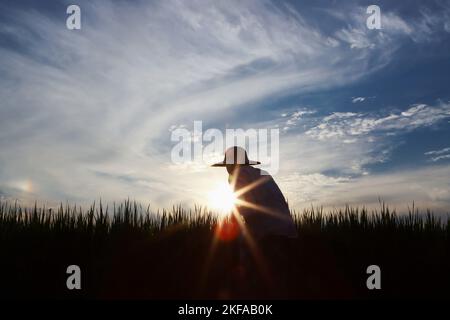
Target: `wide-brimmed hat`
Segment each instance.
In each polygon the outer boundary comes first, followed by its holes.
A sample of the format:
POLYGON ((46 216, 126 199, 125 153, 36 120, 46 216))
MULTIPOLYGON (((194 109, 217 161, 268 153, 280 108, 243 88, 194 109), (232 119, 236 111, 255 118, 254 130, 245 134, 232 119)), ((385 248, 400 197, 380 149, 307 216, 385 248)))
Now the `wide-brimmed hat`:
POLYGON ((253 161, 249 160, 247 154, 246 150, 240 147, 234 146, 235 147, 231 147, 226 150, 224 159, 222 162, 216 163, 211 166, 216 167, 223 167, 227 165, 239 164, 240 165, 257 165, 261 163, 258 161, 253 161))

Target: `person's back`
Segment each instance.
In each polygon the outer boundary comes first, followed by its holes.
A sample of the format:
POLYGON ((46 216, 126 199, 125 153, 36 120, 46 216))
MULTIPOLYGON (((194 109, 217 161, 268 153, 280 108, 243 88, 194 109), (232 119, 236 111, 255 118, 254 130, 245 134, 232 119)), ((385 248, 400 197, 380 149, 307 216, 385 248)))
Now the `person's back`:
POLYGON ((297 233, 288 205, 281 191, 272 177, 265 172, 250 166, 241 166, 234 175, 230 175, 229 181, 234 185, 235 192, 239 193, 239 201, 238 210, 244 219, 247 228, 255 238, 259 239, 269 235, 291 237, 296 237, 297 233), (242 190, 243 194, 240 194, 240 190, 242 190))

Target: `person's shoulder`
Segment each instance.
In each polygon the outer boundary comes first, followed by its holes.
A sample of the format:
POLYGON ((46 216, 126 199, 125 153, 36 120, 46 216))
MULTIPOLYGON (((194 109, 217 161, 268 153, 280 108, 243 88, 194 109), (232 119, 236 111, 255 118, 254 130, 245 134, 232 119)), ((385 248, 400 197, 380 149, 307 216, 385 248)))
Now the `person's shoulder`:
POLYGON ((259 170, 259 174, 262 176, 265 176, 269 178, 273 178, 272 177, 269 172, 266 171, 261 169, 257 169, 259 170))
POLYGON ((264 179, 265 184, 267 183, 265 182, 274 183, 273 177, 266 171, 250 166, 246 166, 241 169, 240 173, 240 177, 245 180, 255 180, 264 179))
POLYGON ((244 174, 255 177, 255 178, 266 177, 269 179, 271 178, 270 174, 266 171, 250 166, 246 166, 248 167, 244 167, 244 174))

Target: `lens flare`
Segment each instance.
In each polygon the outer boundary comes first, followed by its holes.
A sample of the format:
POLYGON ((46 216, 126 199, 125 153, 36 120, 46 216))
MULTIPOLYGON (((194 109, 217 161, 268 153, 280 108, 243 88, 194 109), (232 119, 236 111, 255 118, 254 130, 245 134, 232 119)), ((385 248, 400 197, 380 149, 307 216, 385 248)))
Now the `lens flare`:
POLYGON ((208 206, 212 209, 216 211, 221 215, 225 216, 229 215, 232 211, 234 207, 237 200, 237 197, 228 183, 221 183, 223 184, 218 184, 215 188, 208 193, 208 206))

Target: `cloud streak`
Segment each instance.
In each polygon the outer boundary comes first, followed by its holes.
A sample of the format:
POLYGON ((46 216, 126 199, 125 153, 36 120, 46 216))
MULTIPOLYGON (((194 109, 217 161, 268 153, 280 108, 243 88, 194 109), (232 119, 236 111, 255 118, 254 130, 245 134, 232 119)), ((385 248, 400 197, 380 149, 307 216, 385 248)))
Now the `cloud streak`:
POLYGON ((443 149, 431 151, 425 153, 426 156, 431 156, 430 160, 433 162, 436 162, 441 160, 450 159, 450 148, 443 148, 443 149))
POLYGON ((325 117, 321 123, 306 132, 307 135, 322 140, 334 138, 358 137, 364 135, 377 131, 410 131, 422 127, 431 126, 442 120, 450 117, 450 103, 442 103, 436 106, 431 106, 424 104, 420 104, 412 106, 405 111, 391 114, 384 116, 376 116, 359 113, 346 112, 346 113, 337 112, 325 117))

